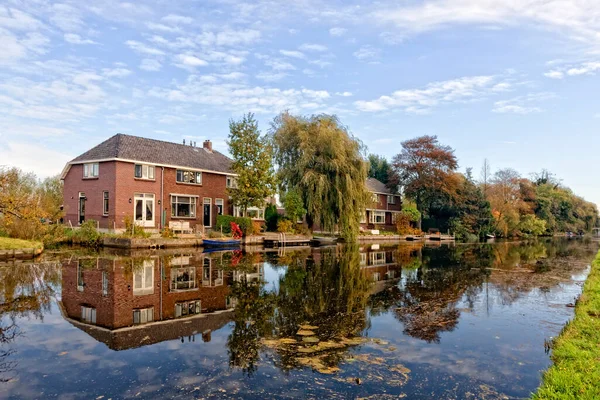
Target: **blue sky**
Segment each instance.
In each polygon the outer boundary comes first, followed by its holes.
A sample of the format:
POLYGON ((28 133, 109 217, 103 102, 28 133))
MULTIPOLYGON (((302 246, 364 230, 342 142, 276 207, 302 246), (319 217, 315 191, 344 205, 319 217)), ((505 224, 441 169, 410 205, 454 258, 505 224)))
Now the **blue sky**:
POLYGON ((600 8, 595 0, 527 0, 327 1, 298 0, 293 2, 260 0, 244 3, 232 0, 128 2, 111 0, 80 1, 4 0, 0 10, 0 165, 18 166, 44 177, 61 172, 65 162, 117 132, 173 141, 211 139, 217 149, 225 152, 229 118, 253 111, 264 132, 275 114, 286 109, 298 114, 334 113, 375 153, 390 157, 399 152, 401 141, 424 134, 437 135, 441 142, 454 146, 462 169, 473 166, 476 177, 486 157, 494 169, 513 167, 525 176, 546 167, 577 193, 600 204, 600 190, 595 169, 600 147, 600 78, 600 8))

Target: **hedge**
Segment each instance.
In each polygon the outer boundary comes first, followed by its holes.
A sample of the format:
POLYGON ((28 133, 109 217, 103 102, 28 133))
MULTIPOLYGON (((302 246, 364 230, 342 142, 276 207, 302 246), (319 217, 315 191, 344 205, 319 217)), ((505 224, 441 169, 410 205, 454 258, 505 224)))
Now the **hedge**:
POLYGON ((226 215, 218 215, 217 218, 215 230, 220 231, 222 230, 223 233, 230 234, 231 232, 231 222, 237 223, 240 227, 245 236, 251 235, 253 231, 253 227, 251 218, 243 217, 237 217, 226 215))

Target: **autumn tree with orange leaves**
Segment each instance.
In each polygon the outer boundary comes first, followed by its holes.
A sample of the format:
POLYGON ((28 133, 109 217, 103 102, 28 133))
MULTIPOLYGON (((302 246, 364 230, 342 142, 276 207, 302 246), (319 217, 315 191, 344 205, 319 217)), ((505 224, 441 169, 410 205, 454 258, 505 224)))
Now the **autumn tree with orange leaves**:
POLYGON ((440 144, 436 136, 430 136, 426 135, 402 142, 402 151, 393 158, 392 165, 404 190, 404 194, 414 200, 419 211, 423 213, 430 202, 439 197, 453 197, 458 183, 455 177, 455 172, 458 167, 458 163, 453 149, 449 146, 440 144))

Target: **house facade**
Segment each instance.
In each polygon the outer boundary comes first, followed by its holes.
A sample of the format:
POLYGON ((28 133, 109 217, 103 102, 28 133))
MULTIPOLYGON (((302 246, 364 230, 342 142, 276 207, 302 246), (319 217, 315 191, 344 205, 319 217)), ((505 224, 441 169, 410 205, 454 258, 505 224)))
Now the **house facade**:
POLYGON ((215 227, 217 215, 223 214, 232 215, 234 210, 226 190, 234 186, 236 176, 230 170, 231 159, 212 149, 212 143, 206 140, 201 147, 196 147, 195 143, 181 144, 121 134, 117 134, 69 162, 63 170, 65 223, 76 227, 88 219, 98 221, 99 228, 105 230, 122 230, 128 217, 151 232, 169 226, 172 221, 186 222, 195 231, 215 227))
POLYGON ((371 201, 369 205, 366 209, 365 215, 361 225, 363 229, 372 229, 395 230, 396 215, 402 211, 402 206, 401 195, 392 193, 382 182, 374 178, 368 178, 366 182, 367 189, 371 192, 371 201))

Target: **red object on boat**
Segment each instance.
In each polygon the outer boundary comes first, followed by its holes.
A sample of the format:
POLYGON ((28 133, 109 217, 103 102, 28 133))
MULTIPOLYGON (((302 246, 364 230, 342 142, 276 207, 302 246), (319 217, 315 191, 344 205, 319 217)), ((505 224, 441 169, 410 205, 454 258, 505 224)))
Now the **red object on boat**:
POLYGON ((243 233, 240 228, 238 224, 234 222, 232 222, 230 223, 232 235, 234 239, 240 239, 243 235, 243 233))

